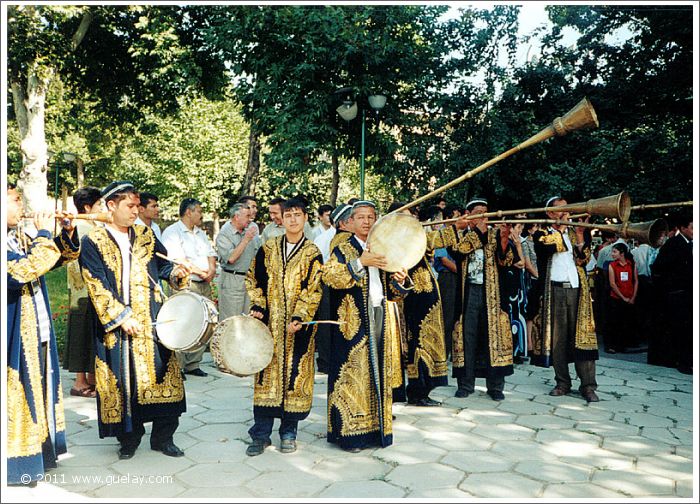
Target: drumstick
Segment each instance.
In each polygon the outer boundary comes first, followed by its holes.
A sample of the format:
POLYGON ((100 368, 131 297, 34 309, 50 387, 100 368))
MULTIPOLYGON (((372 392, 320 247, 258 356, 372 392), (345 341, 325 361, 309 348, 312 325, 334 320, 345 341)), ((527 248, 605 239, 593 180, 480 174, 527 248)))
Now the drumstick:
POLYGON ((156 256, 161 258, 178 265, 187 266, 185 262, 170 258, 158 252, 155 253, 156 256))
POLYGON ((158 322, 159 321, 153 322, 150 324, 153 326, 168 323, 176 321, 178 319, 170 319, 166 320, 158 322))
POLYGON ((321 320, 317 321, 303 322, 300 324, 304 325, 308 325, 323 324, 323 323, 339 325, 346 324, 344 323, 346 322, 342 321, 324 320, 321 320))

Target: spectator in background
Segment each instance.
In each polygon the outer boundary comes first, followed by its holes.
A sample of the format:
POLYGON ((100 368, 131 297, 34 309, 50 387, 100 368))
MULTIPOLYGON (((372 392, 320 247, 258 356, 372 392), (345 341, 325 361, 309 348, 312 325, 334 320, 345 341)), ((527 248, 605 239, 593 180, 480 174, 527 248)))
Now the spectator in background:
POLYGON ((258 211, 258 204, 257 200, 254 196, 248 195, 244 195, 239 198, 237 202, 245 205, 249 210, 249 217, 250 221, 259 233, 259 229, 256 219, 258 211))
POLYGON ((627 246, 621 243, 617 243, 612 246, 612 257, 613 261, 609 263, 608 279, 610 287, 609 331, 607 340, 608 346, 607 353, 625 352, 631 341, 636 328, 634 313, 634 305, 638 290, 638 273, 632 256, 627 246))
MULTIPOLYGON (((155 222, 159 217, 159 210, 158 197, 154 194, 146 192, 141 192, 139 195, 140 199, 139 207, 138 208, 139 216, 134 223, 150 227, 157 239, 162 240, 161 231, 159 225, 155 222)), ((98 211, 96 208, 90 211, 98 211)))
POLYGON ((526 296, 527 302, 526 313, 527 346, 528 354, 532 346, 532 319, 538 310, 536 296, 532 295, 532 291, 535 283, 539 277, 537 266, 537 259, 533 237, 534 233, 539 229, 539 224, 534 223, 524 224, 520 237, 521 248, 523 252, 526 296))
POLYGON ((637 268, 639 284, 637 298, 635 305, 635 318, 637 322, 637 330, 634 338, 631 344, 638 347, 643 347, 649 343, 655 325, 655 321, 659 314, 657 308, 657 304, 654 300, 654 288, 652 283, 651 268, 659 252, 659 243, 655 247, 649 244, 641 244, 631 251, 633 258, 637 268))
MULTIPOLYGON (((88 319, 89 296, 85 286, 77 259, 66 263, 67 281, 69 297, 69 310, 67 318, 66 338, 63 359, 63 368, 76 374, 76 379, 69 395, 94 398, 96 394, 95 389, 95 369, 93 324, 88 319)), ((101 205, 101 190, 94 187, 86 187, 77 190, 73 195, 73 202, 79 214, 83 214, 99 212, 101 205)), ((80 238, 86 236, 95 225, 94 221, 75 219, 76 229, 80 238)))
POLYGON ((672 354, 671 365, 676 367, 681 373, 692 374, 693 356, 692 313, 693 279, 693 224, 692 215, 688 214, 680 214, 677 219, 678 233, 667 240, 665 244, 660 248, 659 253, 652 267, 652 272, 658 284, 664 303, 666 315, 669 325, 668 338, 664 345, 664 350, 672 354))
POLYGON ((438 284, 441 296, 443 315, 446 357, 451 360, 452 350, 452 333, 455 321, 455 308, 457 289, 457 266, 454 260, 450 255, 446 248, 439 248, 434 251, 433 268, 438 273, 438 284))
POLYGON ((612 245, 616 243, 626 243, 614 233, 609 231, 602 231, 601 235, 603 240, 595 252, 597 263, 595 281, 596 302, 593 306, 596 331, 599 347, 602 343, 606 352, 609 345, 607 331, 609 319, 610 291, 608 272, 608 266, 612 259, 612 245))
MULTIPOLYGON (((188 262, 192 265, 189 286, 189 290, 212 300, 212 288, 211 283, 216 273, 216 259, 217 255, 207 235, 201 227, 203 214, 201 202, 193 198, 184 198, 181 203, 179 210, 180 220, 166 228, 163 233, 163 244, 167 249, 169 258, 188 262)), ((178 353, 178 358, 184 373, 205 378, 208 374, 199 367, 206 348, 205 344, 200 350, 178 353)))
POLYGON ((313 236, 314 240, 324 232, 332 228, 330 220, 330 216, 333 209, 332 205, 324 204, 319 207, 317 211, 319 221, 317 225, 312 228, 313 236))

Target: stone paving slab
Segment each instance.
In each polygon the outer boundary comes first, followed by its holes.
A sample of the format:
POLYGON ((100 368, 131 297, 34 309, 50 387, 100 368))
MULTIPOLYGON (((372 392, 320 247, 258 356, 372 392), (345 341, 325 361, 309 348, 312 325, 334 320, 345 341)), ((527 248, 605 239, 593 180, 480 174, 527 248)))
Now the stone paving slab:
POLYGON ((100 439, 97 432, 95 400, 67 395, 73 377, 62 371, 69 451, 35 488, 3 488, 3 501, 80 501, 97 498, 267 499, 291 498, 310 499, 354 498, 381 499, 460 499, 491 498, 600 499, 657 498, 698 499, 697 482, 693 480, 694 443, 693 379, 672 369, 604 357, 597 363, 600 403, 587 404, 575 390, 564 398, 547 395, 554 385, 553 370, 517 364, 513 376, 506 378, 505 401, 495 403, 486 395, 483 380, 477 380, 475 393, 466 399, 454 398, 455 384, 435 389, 430 396, 444 403, 441 407, 421 408, 400 403, 394 405, 394 445, 349 455, 326 441, 326 375, 316 374, 312 413, 299 425, 297 453, 280 454, 278 433, 273 431, 273 445, 257 458, 245 455, 252 418, 252 378, 235 377, 218 371, 207 353, 201 367, 210 374, 205 378, 189 376, 186 382, 187 411, 181 418, 174 442, 186 452, 184 458, 170 458, 150 449, 147 435, 132 460, 118 460, 116 439, 100 439))

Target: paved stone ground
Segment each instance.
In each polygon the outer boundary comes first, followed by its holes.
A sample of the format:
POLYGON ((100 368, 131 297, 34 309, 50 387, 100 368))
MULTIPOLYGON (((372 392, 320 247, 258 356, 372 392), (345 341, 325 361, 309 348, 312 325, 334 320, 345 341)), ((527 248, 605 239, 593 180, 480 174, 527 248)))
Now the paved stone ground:
POLYGON ((252 423, 252 378, 238 378, 217 372, 207 352, 203 368, 211 374, 205 378, 189 377, 186 383, 188 411, 182 418, 175 440, 187 456, 172 459, 150 450, 147 437, 132 460, 118 461, 116 439, 98 439, 95 400, 68 396, 72 376, 63 374, 69 452, 36 488, 5 488, 3 501, 34 500, 46 501, 136 497, 221 498, 475 498, 602 498, 609 499, 673 497, 698 499, 697 485, 693 480, 693 378, 670 369, 604 355, 598 363, 599 403, 588 404, 576 393, 559 398, 547 396, 553 384, 553 370, 518 364, 514 375, 507 378, 505 402, 495 403, 485 393, 483 380, 477 380, 477 392, 467 399, 453 398, 455 386, 437 388, 431 396, 444 401, 443 408, 424 408, 395 404, 394 446, 349 454, 326 442, 326 376, 317 373, 314 406, 308 419, 300 424, 297 453, 280 454, 278 436, 273 432, 273 446, 259 457, 246 457, 247 430, 252 423))

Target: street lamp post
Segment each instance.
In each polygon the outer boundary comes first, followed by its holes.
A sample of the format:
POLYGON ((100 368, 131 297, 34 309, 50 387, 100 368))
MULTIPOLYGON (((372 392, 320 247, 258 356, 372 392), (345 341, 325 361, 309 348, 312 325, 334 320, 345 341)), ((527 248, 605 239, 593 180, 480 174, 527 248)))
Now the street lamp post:
MULTIPOLYGON (((345 88, 339 92, 346 91, 347 95, 343 103, 336 110, 339 115, 345 120, 349 122, 355 118, 358 110, 358 106, 357 102, 352 100, 349 88, 345 88)), ((360 199, 364 199, 364 190, 365 170, 364 166, 365 158, 365 135, 366 107, 363 102, 362 108, 361 131, 361 145, 360 168, 360 199)), ((376 94, 367 96, 367 101, 372 109, 378 113, 385 105, 387 100, 386 96, 379 94, 376 94)))

